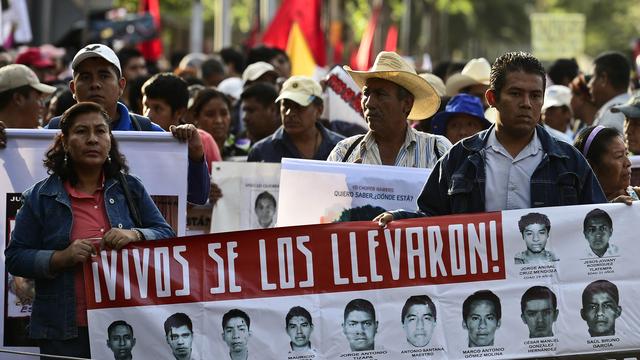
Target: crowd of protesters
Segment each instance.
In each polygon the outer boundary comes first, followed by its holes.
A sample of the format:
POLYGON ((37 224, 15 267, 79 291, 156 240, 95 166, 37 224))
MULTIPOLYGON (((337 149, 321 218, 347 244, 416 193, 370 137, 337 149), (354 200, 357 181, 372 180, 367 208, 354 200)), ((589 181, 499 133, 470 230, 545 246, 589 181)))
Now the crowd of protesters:
MULTIPOLYGON (((188 144, 188 201, 195 204, 214 203, 224 194, 210 180, 209 168, 214 161, 280 162, 283 157, 433 169, 414 209, 399 209, 381 214, 374 219, 382 226, 395 219, 411 217, 618 201, 629 204, 638 198, 639 189, 631 186, 631 165, 627 155, 640 153, 640 96, 634 95, 631 62, 622 52, 606 52, 596 57, 591 70, 583 71, 573 59, 559 59, 546 69, 534 56, 521 52, 507 52, 491 62, 481 57, 461 64, 447 62, 435 67, 432 73, 417 72, 404 58, 393 52, 380 52, 372 68, 362 72, 343 67, 362 91, 361 106, 368 129, 326 118, 323 82, 304 76, 291 76, 291 63, 283 50, 261 46, 244 53, 229 47, 215 54, 187 54, 169 68, 147 63, 141 52, 133 48, 113 49, 103 44, 90 44, 67 56, 38 47, 24 48, 17 53, 1 52, 0 83, 0 147, 7 146, 6 128, 44 128, 68 130, 69 109, 77 102, 94 102, 100 135, 84 137, 88 143, 104 137, 104 119, 113 131, 167 131, 188 144)), ((127 233, 127 242, 156 238, 139 225, 127 233)), ((86 249, 69 263, 65 271, 78 271, 74 265, 87 259, 91 252, 86 249)), ((10 267, 17 275, 38 277, 40 273, 19 267, 10 267)), ((51 276, 50 262, 41 259, 43 278, 51 276)), ((58 147, 67 165, 67 145, 63 136, 58 147)), ((19 259, 19 249, 9 246, 8 261, 19 259)), ((112 162, 111 158, 101 158, 94 170, 112 162)), ((105 182, 104 176, 93 170, 91 179, 105 182)), ((103 185, 89 187, 92 193, 103 191, 103 185)), ((73 162, 76 172, 83 172, 82 164, 73 162)), ((54 250, 41 256, 59 257, 54 250)))

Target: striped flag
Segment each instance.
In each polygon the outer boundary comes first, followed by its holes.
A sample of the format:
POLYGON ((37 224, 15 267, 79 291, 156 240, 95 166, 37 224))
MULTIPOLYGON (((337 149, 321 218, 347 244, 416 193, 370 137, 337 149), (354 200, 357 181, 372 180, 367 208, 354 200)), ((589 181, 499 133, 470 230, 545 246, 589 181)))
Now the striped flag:
POLYGON ((303 75, 312 76, 315 72, 317 67, 322 67, 326 65, 326 45, 323 31, 321 25, 321 0, 284 0, 263 36, 262 41, 265 45, 285 49, 290 58, 292 66, 292 75, 303 75))

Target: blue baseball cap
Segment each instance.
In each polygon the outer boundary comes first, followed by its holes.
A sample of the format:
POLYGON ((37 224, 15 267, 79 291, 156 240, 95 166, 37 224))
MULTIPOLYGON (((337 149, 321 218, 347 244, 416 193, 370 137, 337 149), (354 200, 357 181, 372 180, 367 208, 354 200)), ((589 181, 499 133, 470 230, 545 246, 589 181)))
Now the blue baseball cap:
POLYGON ((432 133, 438 135, 445 135, 446 129, 446 123, 451 116, 459 114, 464 114, 472 116, 479 119, 484 129, 488 128, 491 124, 491 122, 485 118, 483 105, 478 97, 463 93, 454 96, 450 99, 445 108, 445 111, 437 114, 434 117, 431 124, 432 128, 432 133))

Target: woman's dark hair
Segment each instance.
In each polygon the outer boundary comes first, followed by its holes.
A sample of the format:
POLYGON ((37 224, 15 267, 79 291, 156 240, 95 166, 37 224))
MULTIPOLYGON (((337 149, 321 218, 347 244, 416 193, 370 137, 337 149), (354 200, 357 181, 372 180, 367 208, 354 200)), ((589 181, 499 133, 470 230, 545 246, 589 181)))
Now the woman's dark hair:
POLYGON ((219 91, 211 88, 207 88, 198 92, 191 106, 188 110, 192 119, 193 119, 201 112, 203 107, 211 100, 216 99, 221 99, 226 105, 230 114, 232 109, 231 102, 229 98, 226 95, 219 91))
POLYGON ((601 164, 602 156, 607 150, 607 148, 616 137, 622 137, 622 134, 617 129, 598 126, 590 126, 585 128, 579 132, 574 141, 574 146, 579 150, 592 166, 601 164), (596 128, 598 131, 593 138, 585 151, 586 144, 591 134, 596 128))
MULTIPOLYGON (((68 180, 72 186, 77 184, 78 178, 73 165, 74 161, 66 152, 63 145, 63 137, 68 136, 71 128, 78 116, 85 114, 97 113, 101 115, 108 125, 110 122, 110 118, 102 106, 92 102, 81 102, 68 109, 62 116, 60 122, 61 133, 57 134, 52 145, 45 155, 44 164, 47 169, 48 174, 59 176, 64 181, 68 180), (67 158, 65 162, 65 154, 67 158)), ((111 147, 109 154, 111 161, 106 161, 103 165, 103 170, 105 178, 114 178, 119 176, 120 172, 128 173, 129 170, 124 157, 119 151, 118 144, 110 130, 111 147)))

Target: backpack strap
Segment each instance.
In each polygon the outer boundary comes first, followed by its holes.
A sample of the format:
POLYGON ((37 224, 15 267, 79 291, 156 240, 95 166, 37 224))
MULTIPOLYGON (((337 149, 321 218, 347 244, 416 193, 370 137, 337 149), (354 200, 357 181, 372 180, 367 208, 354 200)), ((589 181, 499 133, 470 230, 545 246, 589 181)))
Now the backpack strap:
POLYGON ((60 121, 61 117, 54 117, 56 118, 52 118, 47 125, 47 128, 50 129, 59 129, 60 127, 60 121))
POLYGON ((352 143, 343 157, 342 162, 347 162, 347 160, 351 154, 360 143, 363 139, 365 136, 365 134, 362 134, 352 143))
POLYGON ((434 152, 436 156, 436 160, 440 159, 441 155, 437 145, 438 145, 438 139, 436 138, 434 142, 434 152))
POLYGON ((146 117, 136 114, 130 113, 130 118, 135 131, 153 131, 152 127, 152 123, 150 119, 146 117))

